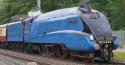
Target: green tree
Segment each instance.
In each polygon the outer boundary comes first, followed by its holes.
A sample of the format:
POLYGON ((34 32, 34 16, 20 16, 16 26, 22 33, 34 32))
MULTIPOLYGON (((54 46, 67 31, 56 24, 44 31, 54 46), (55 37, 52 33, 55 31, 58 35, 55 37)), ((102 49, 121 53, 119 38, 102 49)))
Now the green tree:
MULTIPOLYGON (((123 6, 125 6, 124 2, 125 4, 125 0, 91 0, 92 2, 92 8, 99 10, 101 12, 107 16, 109 21, 111 25, 114 30, 125 29, 125 7, 123 6)), ((36 0, 0 0, 0 24, 10 22, 12 16, 17 15, 26 15, 28 11, 33 10, 31 9, 35 9, 36 5, 36 0)), ((46 12, 62 8, 72 7, 77 6, 81 3, 85 1, 88 1, 86 0, 41 0, 41 5, 42 3, 41 8, 42 8, 41 10, 42 12, 46 12)))
POLYGON ((102 12, 107 16, 109 21, 111 25, 114 30, 125 29, 125 14, 124 16, 125 12, 125 7, 124 9, 125 3, 124 5, 125 1, 125 0, 94 0, 96 1, 92 3, 93 8, 94 8, 102 12))
POLYGON ((109 0, 110 3, 108 4, 108 8, 110 11, 111 17, 110 15, 111 21, 111 22, 113 29, 117 30, 121 29, 125 29, 125 14, 124 16, 125 12, 125 6, 124 8, 125 4, 124 5, 125 1, 125 0, 109 0))
MULTIPOLYGON (((36 6, 36 0, 3 0, 0 2, 4 4, 1 5, 3 9, 0 9, 0 17, 1 23, 0 21, 1 25, 3 23, 9 22, 10 21, 12 16, 17 15, 26 15, 28 11, 29 11, 35 8, 36 6)), ((45 12, 46 12, 62 8, 75 6, 82 0, 41 0, 42 2, 41 1, 42 6, 41 4, 42 10, 40 11, 45 12)))

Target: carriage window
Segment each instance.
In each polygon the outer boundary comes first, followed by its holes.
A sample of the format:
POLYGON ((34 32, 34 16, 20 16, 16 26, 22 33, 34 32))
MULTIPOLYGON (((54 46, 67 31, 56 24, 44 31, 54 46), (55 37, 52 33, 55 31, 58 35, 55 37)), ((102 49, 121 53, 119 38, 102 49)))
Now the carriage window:
POLYGON ((33 17, 30 21, 31 24, 34 20, 34 19, 33 17))

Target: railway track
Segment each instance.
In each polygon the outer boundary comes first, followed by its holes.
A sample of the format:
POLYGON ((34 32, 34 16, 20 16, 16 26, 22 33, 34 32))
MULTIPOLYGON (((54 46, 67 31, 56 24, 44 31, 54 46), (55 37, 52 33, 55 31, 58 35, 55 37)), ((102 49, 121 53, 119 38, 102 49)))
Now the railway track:
MULTIPOLYGON (((99 63, 93 64, 89 63, 79 62, 75 61, 63 60, 52 58, 44 57, 39 55, 33 54, 24 53, 20 52, 12 51, 8 50, 0 49, 0 54, 6 55, 11 57, 18 58, 22 60, 36 62, 41 65, 99 65, 103 63, 99 63)), ((113 62, 108 64, 109 65, 125 65, 125 64, 121 63, 120 63, 117 61, 118 62, 114 61, 113 62)), ((103 64, 105 64, 104 62, 103 64)))

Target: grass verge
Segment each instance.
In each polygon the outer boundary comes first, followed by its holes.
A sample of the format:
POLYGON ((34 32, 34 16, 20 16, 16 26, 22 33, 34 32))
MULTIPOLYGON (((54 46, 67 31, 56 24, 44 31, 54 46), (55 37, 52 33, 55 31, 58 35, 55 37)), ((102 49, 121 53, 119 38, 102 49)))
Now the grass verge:
POLYGON ((114 59, 117 60, 124 60, 125 62, 125 52, 113 52, 114 54, 114 59))

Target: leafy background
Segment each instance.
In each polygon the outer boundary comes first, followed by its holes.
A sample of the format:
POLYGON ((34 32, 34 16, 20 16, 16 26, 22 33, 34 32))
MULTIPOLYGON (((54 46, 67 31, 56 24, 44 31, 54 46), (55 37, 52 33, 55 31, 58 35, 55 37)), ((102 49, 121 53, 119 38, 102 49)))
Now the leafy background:
MULTIPOLYGON (((124 30, 125 28, 125 14, 124 16, 125 12, 125 0, 91 0, 93 1, 92 4, 92 8, 99 10, 101 12, 106 15, 111 25, 114 30, 124 30)), ((27 12, 36 7, 36 0, 0 0, 0 24, 7 23, 7 22, 11 22, 11 20, 12 16, 17 15, 21 15, 19 16, 26 15, 27 13, 27 12)), ((41 10, 42 12, 46 12, 62 8, 77 6, 81 3, 87 0, 41 0, 41 10)))

